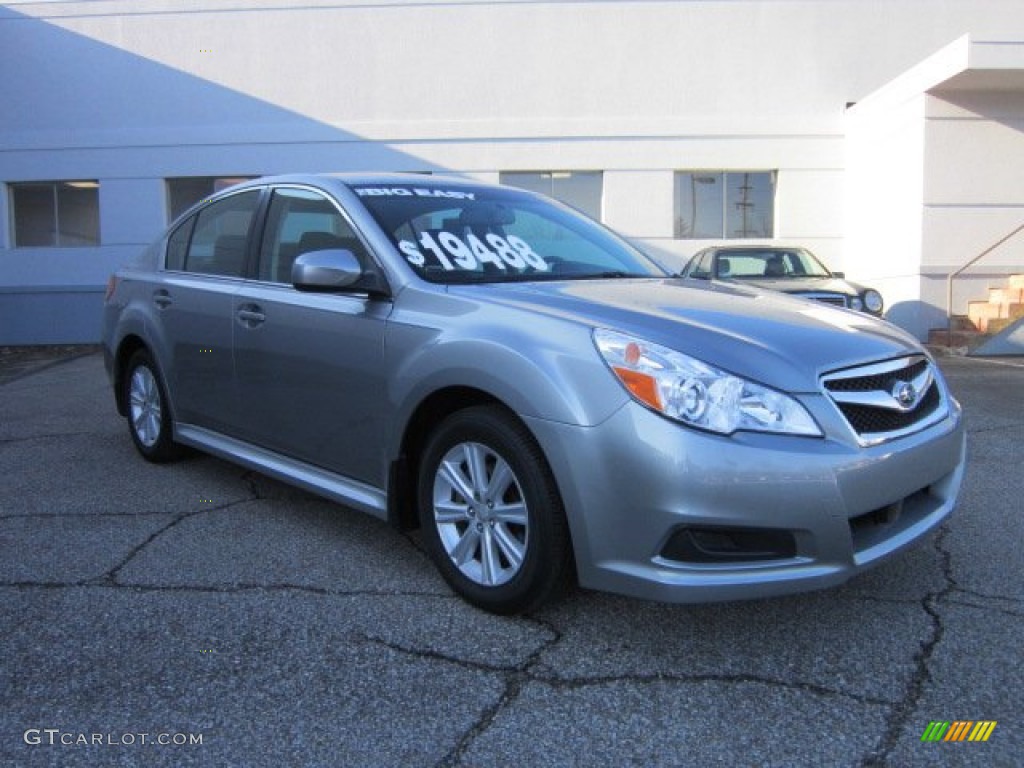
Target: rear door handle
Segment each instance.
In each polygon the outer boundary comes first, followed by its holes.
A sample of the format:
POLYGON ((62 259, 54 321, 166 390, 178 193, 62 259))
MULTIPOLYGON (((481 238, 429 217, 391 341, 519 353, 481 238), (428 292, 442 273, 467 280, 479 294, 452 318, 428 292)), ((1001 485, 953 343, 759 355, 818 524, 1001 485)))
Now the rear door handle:
POLYGON ((253 328, 263 323, 266 318, 260 307, 254 304, 245 304, 240 307, 236 313, 239 320, 242 325, 248 328, 253 328))
POLYGON ((168 291, 161 289, 154 292, 153 299, 154 304, 160 309, 165 309, 174 302, 168 291))

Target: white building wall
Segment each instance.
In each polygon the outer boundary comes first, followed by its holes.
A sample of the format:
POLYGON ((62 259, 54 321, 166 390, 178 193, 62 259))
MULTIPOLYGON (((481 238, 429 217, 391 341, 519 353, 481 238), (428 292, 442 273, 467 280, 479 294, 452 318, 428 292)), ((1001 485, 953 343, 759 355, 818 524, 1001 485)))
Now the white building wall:
POLYGON ((669 239, 673 237, 673 172, 665 170, 654 170, 636 171, 623 170, 619 171, 606 171, 603 178, 604 208, 602 219, 608 225, 628 237, 655 241, 669 239))
POLYGON ((847 263, 857 263, 865 281, 880 287, 888 302, 888 318, 924 339, 931 329, 947 327, 947 312, 966 314, 968 299, 986 299, 988 285, 998 285, 1008 272, 1024 270, 1024 232, 1005 242, 952 283, 952 297, 947 277, 1024 224, 1024 189, 1020 186, 1024 163, 1024 44, 1018 41, 973 41, 967 35, 940 50, 849 111, 847 133, 847 263))
POLYGON ((922 315, 920 300, 923 165, 925 149, 924 132, 924 95, 918 95, 899 103, 868 104, 850 111, 848 124, 847 163, 847 215, 846 264, 857 265, 851 271, 857 279, 878 289, 885 299, 887 315, 891 320, 919 335, 926 332, 930 320, 922 315))
POLYGON ((778 170, 777 234, 780 241, 806 243, 853 278, 870 278, 873 268, 861 249, 844 247, 845 107, 966 31, 980 37, 1024 33, 1024 4, 999 0, 709 0, 694 2, 584 0, 444 2, 440 0, 368 3, 355 0, 72 0, 65 2, 7 2, 0 11, 0 182, 89 178, 100 180, 103 242, 97 249, 10 249, 11 235, 0 227, 0 342, 28 333, 26 286, 56 291, 39 306, 75 319, 30 339, 40 341, 86 340, 60 334, 61 326, 94 337, 99 294, 110 270, 151 239, 165 223, 164 178, 176 176, 230 176, 313 170, 451 170, 494 181, 502 170, 603 170, 605 219, 676 264, 706 243, 672 238, 673 170, 778 170), (87 291, 74 307, 60 291, 87 291))
POLYGON ((929 148, 933 149, 926 167, 926 203, 933 206, 956 205, 981 207, 988 206, 1019 208, 1021 199, 1021 179, 1024 175, 1024 155, 1021 151, 1024 128, 1024 93, 999 91, 945 92, 939 89, 929 98, 927 114, 929 148))
POLYGON ((966 314, 968 299, 983 300, 987 286, 998 287, 1009 272, 1024 272, 1024 231, 1017 234, 1001 245, 996 245, 1024 223, 1024 93, 1001 91, 938 92, 927 97, 926 138, 928 149, 924 171, 924 194, 922 262, 922 301, 945 312, 947 297, 947 274, 960 268, 990 248, 997 246, 953 282, 953 314, 966 314))

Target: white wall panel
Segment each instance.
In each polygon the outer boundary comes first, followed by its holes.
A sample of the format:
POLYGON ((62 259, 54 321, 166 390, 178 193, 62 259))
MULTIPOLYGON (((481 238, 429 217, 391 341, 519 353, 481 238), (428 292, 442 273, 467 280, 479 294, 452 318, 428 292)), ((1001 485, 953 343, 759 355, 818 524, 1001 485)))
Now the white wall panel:
POLYGON ((970 119, 940 120, 927 120, 928 153, 925 168, 925 204, 939 206, 1024 204, 1024 111, 1012 119, 991 120, 980 117, 970 119))
POLYGON ((841 169, 797 170, 787 168, 779 171, 777 186, 776 216, 778 237, 798 240, 834 237, 844 229, 845 176, 841 169))
MULTIPOLYGON (((1017 206, 989 206, 927 207, 923 213, 923 236, 921 252, 921 266, 927 272, 955 270, 994 245, 1024 223, 1024 204, 1017 206)), ((979 267, 988 268, 1000 267, 1024 269, 1024 231, 994 250, 979 263, 979 267)))
POLYGON ((920 95, 888 110, 851 111, 848 124, 847 203, 847 217, 844 264, 851 275, 882 292, 890 319, 922 338, 927 332, 929 312, 921 304, 920 256, 921 250, 922 172, 924 161, 924 96, 920 95))
MULTIPOLYGON (((1007 35, 1013 31, 1012 6, 998 0, 929 2, 927 23, 922 23, 920 3, 894 0, 789 0, 782 2, 584 2, 368 3, 280 0, 269 4, 135 0, 127 2, 12 3, 8 14, 44 18, 50 28, 64 30, 63 47, 81 49, 92 43, 110 48, 92 57, 100 70, 130 89, 135 74, 115 72, 115 60, 137 56, 160 78, 159 67, 182 73, 275 107, 260 117, 272 122, 287 112, 336 127, 360 122, 457 121, 603 120, 629 116, 642 121, 682 115, 732 116, 744 120, 805 114, 840 117, 843 103, 857 99, 964 32, 1007 35)), ((213 125, 232 116, 218 109, 214 89, 181 116, 181 124, 213 125)), ((117 98, 111 95, 90 109, 87 99, 67 88, 73 109, 92 112, 98 129, 118 129, 110 114, 117 98)), ((51 104, 32 120, 46 125, 59 107, 51 104)), ((166 76, 167 96, 183 96, 175 83, 166 76)), ((45 35, 24 18, 21 33, 45 35)), ((142 110, 136 119, 150 121, 142 110)))
POLYGON ((673 174, 669 171, 630 172, 626 171, 606 171, 603 176, 604 194, 604 223, 629 237, 668 238, 672 237, 673 207, 673 174))
POLYGON ((101 238, 104 245, 147 245, 166 227, 166 199, 163 179, 157 178, 141 179, 103 179, 100 184, 99 193, 101 238))

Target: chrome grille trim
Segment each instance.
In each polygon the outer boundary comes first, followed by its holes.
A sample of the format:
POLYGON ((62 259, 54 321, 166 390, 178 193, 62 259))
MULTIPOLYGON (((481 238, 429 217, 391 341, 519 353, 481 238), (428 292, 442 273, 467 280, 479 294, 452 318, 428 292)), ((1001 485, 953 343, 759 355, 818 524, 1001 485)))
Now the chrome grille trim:
POLYGON ((831 372, 821 376, 821 382, 825 393, 838 409, 861 445, 873 445, 915 433, 942 420, 949 413, 946 395, 933 369, 933 364, 927 357, 918 354, 858 367, 831 372))
POLYGON ((817 301, 835 306, 848 307, 848 297, 842 293, 820 292, 800 292, 793 295, 808 299, 817 301))

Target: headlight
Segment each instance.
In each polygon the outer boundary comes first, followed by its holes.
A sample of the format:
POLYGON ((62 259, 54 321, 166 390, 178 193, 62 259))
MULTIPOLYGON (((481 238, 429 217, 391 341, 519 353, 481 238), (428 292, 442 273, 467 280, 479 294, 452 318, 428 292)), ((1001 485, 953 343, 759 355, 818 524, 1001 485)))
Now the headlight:
POLYGON ((869 289, 864 292, 863 297, 863 301, 866 308, 873 313, 881 313, 883 306, 883 301, 881 296, 877 291, 869 289))
POLYGON ((863 301, 859 296, 855 296, 850 298, 850 308, 859 311, 863 310, 863 301))
POLYGON ((631 396, 648 407, 670 418, 691 426, 723 434, 730 434, 739 430, 818 436, 822 434, 811 416, 801 404, 787 395, 729 374, 674 350, 614 331, 595 329, 594 335, 595 344, 605 361, 631 396))

